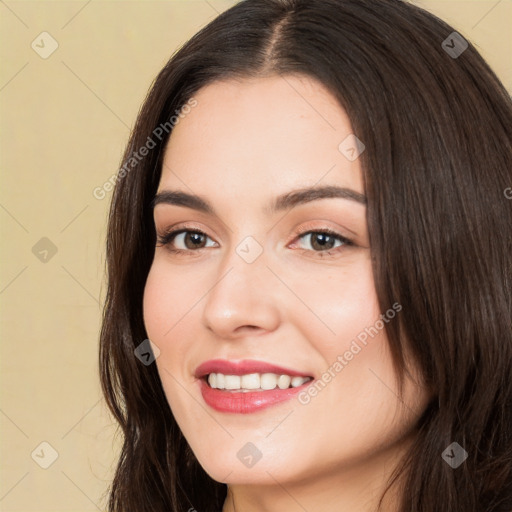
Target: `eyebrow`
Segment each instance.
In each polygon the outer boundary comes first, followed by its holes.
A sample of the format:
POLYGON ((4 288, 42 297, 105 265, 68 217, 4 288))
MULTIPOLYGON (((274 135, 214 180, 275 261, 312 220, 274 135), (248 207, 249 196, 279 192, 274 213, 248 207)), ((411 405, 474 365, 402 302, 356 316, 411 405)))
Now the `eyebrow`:
MULTIPOLYGON (((328 186, 313 187, 294 190, 281 195, 274 199, 264 211, 269 214, 274 214, 280 211, 287 210, 299 205, 320 199, 333 198, 338 198, 351 200, 363 205, 367 205, 366 197, 362 194, 351 189, 332 185, 328 186)), ((159 204, 167 204, 181 206, 191 208, 207 214, 215 215, 215 210, 209 202, 200 196, 181 191, 163 190, 156 195, 150 204, 152 208, 159 204)))

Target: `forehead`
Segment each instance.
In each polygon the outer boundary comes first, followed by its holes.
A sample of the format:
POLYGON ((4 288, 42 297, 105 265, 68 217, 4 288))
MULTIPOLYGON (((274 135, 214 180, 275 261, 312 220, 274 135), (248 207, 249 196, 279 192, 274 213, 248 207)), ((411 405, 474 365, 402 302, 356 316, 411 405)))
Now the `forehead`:
POLYGON ((181 118, 174 128, 166 148, 160 188, 186 186, 198 191, 214 193, 215 189, 242 195, 264 189, 286 189, 299 186, 310 186, 317 183, 347 186, 363 193, 362 177, 358 160, 350 161, 338 147, 352 132, 350 120, 338 102, 320 82, 306 76, 271 76, 263 78, 217 81, 199 90, 194 97, 197 105, 181 118))

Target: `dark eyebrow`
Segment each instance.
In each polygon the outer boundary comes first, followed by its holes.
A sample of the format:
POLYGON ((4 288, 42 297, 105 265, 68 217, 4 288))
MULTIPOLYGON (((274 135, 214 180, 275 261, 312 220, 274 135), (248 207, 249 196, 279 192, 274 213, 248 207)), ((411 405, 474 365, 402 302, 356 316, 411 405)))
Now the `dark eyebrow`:
MULTIPOLYGON (((362 194, 351 189, 332 185, 328 186, 306 188, 292 191, 279 196, 264 210, 269 214, 273 214, 283 210, 290 209, 298 205, 321 199, 330 198, 337 198, 348 199, 364 205, 366 205, 366 197, 362 194)), ((204 199, 199 196, 180 191, 165 190, 156 194, 151 204, 152 209, 159 204, 169 204, 191 208, 207 214, 215 214, 214 208, 204 199)))
POLYGON ((321 199, 330 198, 337 198, 348 199, 366 205, 366 197, 362 194, 348 188, 331 185, 326 186, 306 188, 292 191, 277 197, 267 210, 271 214, 284 210, 290 209, 298 205, 321 199))

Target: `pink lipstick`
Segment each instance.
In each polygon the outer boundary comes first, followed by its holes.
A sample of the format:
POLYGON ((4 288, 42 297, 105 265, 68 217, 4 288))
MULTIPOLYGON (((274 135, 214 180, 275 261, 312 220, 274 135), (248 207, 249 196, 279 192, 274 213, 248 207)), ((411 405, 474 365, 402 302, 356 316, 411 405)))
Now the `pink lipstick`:
POLYGON ((207 405, 220 412, 245 414, 259 411, 271 406, 291 399, 303 390, 313 379, 308 373, 260 361, 249 360, 235 361, 217 359, 205 362, 197 368, 195 375, 198 379, 202 396, 207 405))

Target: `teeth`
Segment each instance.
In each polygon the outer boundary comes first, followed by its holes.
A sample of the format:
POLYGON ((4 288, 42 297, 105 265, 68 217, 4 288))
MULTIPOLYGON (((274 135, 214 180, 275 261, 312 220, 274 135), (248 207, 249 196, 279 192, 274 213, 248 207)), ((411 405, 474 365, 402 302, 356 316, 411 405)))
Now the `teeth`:
POLYGON ((298 387, 309 381, 311 378, 296 376, 292 377, 288 375, 280 375, 273 373, 266 373, 262 374, 254 373, 241 376, 230 375, 226 375, 219 373, 211 373, 208 377, 209 386, 215 389, 238 390, 244 391, 255 390, 272 390, 276 388, 285 389, 298 387))
POLYGON ((252 373, 254 374, 243 375, 241 378, 241 388, 252 390, 261 388, 260 387, 260 375, 256 373, 252 373))
POLYGON ((276 374, 270 373, 266 373, 261 375, 261 380, 260 378, 261 383, 260 385, 261 389, 266 390, 271 390, 276 388, 278 376, 276 374))
POLYGON ((233 390, 240 389, 241 387, 241 376, 227 375, 225 377, 225 389, 229 390, 233 390))
POLYGON ((306 379, 302 377, 294 376, 296 377, 291 378, 291 386, 295 388, 296 387, 298 387, 305 383, 307 381, 307 377, 306 379))
POLYGON ((291 387, 290 386, 292 379, 290 376, 286 375, 282 375, 278 378, 277 383, 278 387, 281 389, 285 389, 289 387, 291 387))

